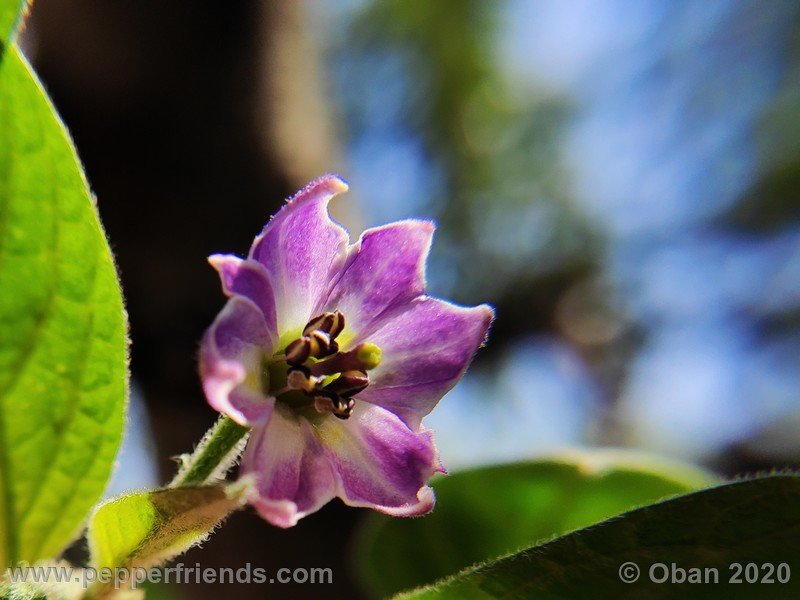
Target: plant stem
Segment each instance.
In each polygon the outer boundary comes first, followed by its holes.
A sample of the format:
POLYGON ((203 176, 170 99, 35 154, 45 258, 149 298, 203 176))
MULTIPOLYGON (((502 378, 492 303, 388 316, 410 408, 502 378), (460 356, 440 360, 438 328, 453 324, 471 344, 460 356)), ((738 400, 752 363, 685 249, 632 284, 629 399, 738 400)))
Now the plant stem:
POLYGON ((205 484, 210 480, 222 477, 238 459, 243 449, 249 429, 237 423, 225 416, 221 416, 215 424, 204 436, 192 454, 188 456, 184 455, 181 468, 168 487, 179 487, 205 484))

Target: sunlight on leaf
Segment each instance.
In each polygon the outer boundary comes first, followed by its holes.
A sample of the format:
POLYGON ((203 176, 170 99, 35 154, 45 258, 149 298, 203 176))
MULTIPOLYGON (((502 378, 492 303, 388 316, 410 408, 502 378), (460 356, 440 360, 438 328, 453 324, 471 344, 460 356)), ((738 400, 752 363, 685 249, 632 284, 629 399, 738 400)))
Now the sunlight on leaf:
POLYGON ((150 492, 138 492, 120 496, 99 506, 91 518, 87 534, 91 556, 91 566, 97 569, 122 567, 133 568, 147 568, 158 565, 183 552, 192 546, 205 540, 219 522, 243 504, 246 485, 240 483, 227 486, 222 485, 163 489, 150 492))

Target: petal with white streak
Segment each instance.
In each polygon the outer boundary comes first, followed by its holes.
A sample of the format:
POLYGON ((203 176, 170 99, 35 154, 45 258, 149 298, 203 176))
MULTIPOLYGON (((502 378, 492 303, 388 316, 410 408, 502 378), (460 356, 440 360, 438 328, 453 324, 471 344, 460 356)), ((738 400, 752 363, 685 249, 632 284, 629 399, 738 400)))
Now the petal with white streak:
POLYGON ((465 372, 476 352, 485 341, 494 313, 490 306, 463 307, 430 297, 421 297, 409 304, 406 309, 390 318, 368 337, 368 341, 377 344, 382 350, 382 363, 370 373, 370 385, 357 398, 382 406, 400 416, 415 431, 420 425, 421 419, 431 411, 446 392, 450 390, 465 372))
POLYGON ((327 175, 313 182, 290 199, 268 223, 254 242, 248 257, 261 263, 269 274, 275 293, 278 330, 283 333, 302 328, 311 317, 313 308, 325 292, 344 262, 348 240, 348 233, 330 218, 327 210, 329 201, 336 195, 348 189, 346 183, 337 176, 327 175))
POLYGON ((265 421, 271 413, 274 401, 262 388, 260 377, 264 356, 272 353, 271 336, 261 312, 251 301, 239 296, 233 296, 206 332, 201 343, 200 356, 200 372, 206 397, 212 407, 241 424, 246 426, 265 421))
POLYGON ((394 414, 378 406, 357 402, 355 410, 349 419, 343 420, 328 417, 315 426, 316 433, 329 455, 337 486, 337 494, 347 505, 367 507, 395 516, 417 516, 428 512, 434 507, 434 494, 426 484, 435 472, 442 471, 430 431, 413 432, 394 414))
POLYGON ((420 296, 425 291, 425 263, 431 244, 434 226, 430 221, 406 220, 367 230, 349 250, 345 264, 339 277, 333 282, 331 290, 314 312, 320 313, 326 310, 339 310, 346 316, 348 329, 362 335, 371 331, 384 315, 420 296))
POLYGON ((269 422, 254 429, 242 460, 241 473, 254 476, 255 483, 250 501, 262 517, 277 526, 286 528, 295 525, 299 519, 317 510, 335 496, 335 484, 327 456, 309 421, 294 414, 288 407, 278 404, 269 422))

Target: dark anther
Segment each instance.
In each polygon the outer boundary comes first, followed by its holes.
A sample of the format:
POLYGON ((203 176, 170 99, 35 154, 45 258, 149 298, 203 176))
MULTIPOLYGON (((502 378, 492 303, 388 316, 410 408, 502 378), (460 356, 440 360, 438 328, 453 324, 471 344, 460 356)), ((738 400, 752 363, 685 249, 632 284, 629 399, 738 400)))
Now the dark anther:
POLYGON ((354 410, 355 402, 352 398, 343 398, 335 394, 333 402, 334 407, 333 414, 338 418, 344 420, 348 419, 354 410))
POLYGON ((325 313, 313 318, 306 324, 303 331, 303 335, 310 335, 312 332, 320 330, 329 333, 330 326, 333 324, 333 313, 325 313))
POLYGON ((343 314, 338 311, 333 312, 327 312, 313 318, 308 322, 303 331, 303 335, 310 335, 316 331, 322 331, 329 335, 330 340, 334 340, 341 332, 344 328, 345 324, 345 319, 343 314))
POLYGON ((285 390, 300 390, 313 399, 315 409, 321 413, 331 413, 339 419, 347 419, 352 415, 355 405, 354 397, 369 385, 368 370, 377 367, 380 362, 380 349, 373 344, 363 343, 341 354, 336 339, 345 327, 345 317, 340 311, 324 313, 308 321, 299 338, 288 344, 285 350, 285 361, 289 365, 285 390), (322 385, 325 380, 330 381, 323 389, 322 385))
POLYGON ((328 333, 320 330, 315 330, 308 335, 302 337, 309 339, 310 345, 310 356, 317 358, 322 358, 330 355, 334 353, 338 350, 338 344, 332 342, 328 333))
POLYGON ((299 366, 306 362, 309 358, 324 358, 337 353, 339 349, 338 343, 331 340, 329 334, 320 330, 314 330, 311 333, 291 342, 286 348, 285 353, 287 363, 292 366, 299 366))
POLYGON ((317 391, 314 404, 317 411, 322 412, 329 412, 334 414, 338 419, 348 419, 351 415, 354 409, 355 403, 354 399, 350 398, 344 398, 337 394, 325 389, 317 391))
POLYGON ((333 314, 334 318, 333 323, 328 331, 332 340, 336 339, 338 335, 342 332, 345 327, 345 319, 344 314, 336 310, 333 314))
POLYGON ((355 403, 354 399, 342 399, 341 398, 342 402, 333 413, 335 417, 344 420, 349 419, 354 409, 355 403))
POLYGON ((311 343, 307 335, 292 342, 286 347, 285 354, 287 363, 292 366, 300 366, 311 356, 311 343))
POLYGON ((343 373, 324 388, 327 390, 337 394, 344 398, 351 398, 365 389, 369 384, 369 379, 366 373, 362 371, 348 371, 343 373))
POLYGON ((335 340, 331 340, 329 345, 328 352, 326 356, 331 356, 337 354, 339 351, 339 344, 335 340))

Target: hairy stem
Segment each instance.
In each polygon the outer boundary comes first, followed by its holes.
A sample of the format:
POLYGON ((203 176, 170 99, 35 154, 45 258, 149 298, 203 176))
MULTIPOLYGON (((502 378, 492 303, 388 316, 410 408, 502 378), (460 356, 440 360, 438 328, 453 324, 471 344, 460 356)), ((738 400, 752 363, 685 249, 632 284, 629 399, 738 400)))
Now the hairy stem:
POLYGON ((225 416, 221 416, 215 424, 204 436, 192 454, 182 457, 182 465, 169 487, 175 487, 201 485, 215 479, 223 477, 238 459, 244 447, 249 429, 237 423, 225 416))

